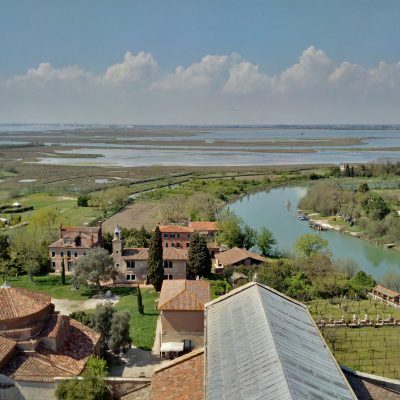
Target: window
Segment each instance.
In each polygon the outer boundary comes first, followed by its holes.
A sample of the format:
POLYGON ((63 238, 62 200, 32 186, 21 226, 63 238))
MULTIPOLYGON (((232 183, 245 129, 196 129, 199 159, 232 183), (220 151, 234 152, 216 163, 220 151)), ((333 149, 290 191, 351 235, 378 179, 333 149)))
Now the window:
POLYGON ((171 261, 165 260, 164 263, 164 268, 173 268, 173 262, 171 261))
POLYGON ((169 247, 167 242, 166 244, 165 242, 165 247, 169 247))
POLYGON ((73 272, 73 265, 72 261, 68 261, 67 264, 67 269, 69 272, 73 272))
POLYGON ((74 252, 74 257, 78 257, 78 253, 76 252, 74 252))
POLYGON ((186 243, 186 247, 189 248, 190 244, 191 243, 186 243))
POLYGON ((132 269, 135 268, 135 261, 128 261, 126 262, 127 266, 128 269, 132 269))
POLYGON ((136 276, 133 274, 127 274, 126 277, 127 281, 134 281, 136 280, 136 276))
POLYGON ((187 234, 187 238, 190 240, 191 235, 189 234, 187 234))
POLYGON ((171 233, 170 236, 171 238, 175 238, 175 233, 171 233))
POLYGON ((173 275, 169 274, 165 274, 167 275, 164 275, 164 280, 172 280, 173 279, 173 275))
POLYGON ((86 256, 86 252, 85 253, 84 251, 83 256, 86 256))
POLYGON ((175 243, 171 243, 171 247, 175 247, 175 243))
POLYGON ((56 264, 53 260, 52 265, 52 267, 55 268, 56 266, 56 264))
POLYGON ((65 252, 61 251, 60 256, 63 257, 64 257, 64 253, 65 252))
POLYGON ((70 258, 71 256, 71 251, 67 251, 67 258, 70 258))
POLYGON ((116 263, 115 266, 116 267, 118 268, 119 267, 119 263, 116 263))
POLYGON ((51 256, 53 257, 57 256, 56 255, 55 251, 52 251, 51 256))
POLYGON ((177 243, 176 246, 178 248, 182 248, 182 247, 181 243, 177 243))
POLYGON ((166 233, 162 236, 164 236, 164 238, 168 238, 169 237, 168 233, 166 233))
POLYGON ((179 233, 175 236, 178 238, 182 237, 181 236, 179 233))

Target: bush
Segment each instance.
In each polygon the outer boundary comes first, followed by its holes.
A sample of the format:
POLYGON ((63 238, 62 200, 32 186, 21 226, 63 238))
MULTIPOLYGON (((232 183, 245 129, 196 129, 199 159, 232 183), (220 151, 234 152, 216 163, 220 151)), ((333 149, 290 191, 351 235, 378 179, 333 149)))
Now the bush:
POLYGON ((12 215, 9 221, 9 225, 12 226, 19 224, 21 221, 21 215, 12 215))
POLYGON ((77 200, 77 206, 80 207, 88 207, 89 205, 89 196, 85 195, 80 195, 77 200))
POLYGON ((77 312, 73 312, 70 314, 70 318, 74 319, 86 326, 90 326, 92 322, 92 315, 87 313, 84 311, 75 311, 77 312))

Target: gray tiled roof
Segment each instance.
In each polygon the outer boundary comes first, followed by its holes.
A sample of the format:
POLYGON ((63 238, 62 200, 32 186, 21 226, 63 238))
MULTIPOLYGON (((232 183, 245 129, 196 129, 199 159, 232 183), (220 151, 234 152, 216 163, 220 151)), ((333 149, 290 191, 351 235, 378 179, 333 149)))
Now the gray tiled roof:
POLYGON ((356 399, 354 394, 324 341, 305 306, 263 285, 251 283, 206 305, 206 400, 245 400, 268 399, 274 400, 309 399, 323 400, 356 399))

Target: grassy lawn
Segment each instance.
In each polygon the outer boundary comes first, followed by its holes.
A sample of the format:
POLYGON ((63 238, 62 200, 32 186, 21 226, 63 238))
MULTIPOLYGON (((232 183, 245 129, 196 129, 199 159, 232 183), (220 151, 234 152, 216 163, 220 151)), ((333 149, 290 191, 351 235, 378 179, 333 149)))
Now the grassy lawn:
POLYGON ((126 311, 131 315, 130 324, 130 334, 134 345, 144 350, 151 350, 154 342, 158 312, 155 308, 155 301, 158 297, 157 292, 153 289, 141 289, 144 308, 144 315, 139 314, 137 306, 137 288, 132 288, 130 294, 121 298, 115 307, 117 311, 126 311))
MULTIPOLYGON (((339 364, 358 370, 391 378, 400 378, 400 327, 383 327, 379 328, 369 327, 363 327, 358 329, 346 328, 323 328, 321 331, 339 364)), ((400 311, 372 299, 359 301, 351 300, 333 300, 321 300, 313 301, 307 304, 310 312, 315 320, 322 318, 326 320, 330 318, 339 319, 343 316, 350 321, 355 313, 358 318, 364 318, 366 312, 370 319, 376 319, 377 315, 383 318, 391 316, 400 320, 400 311)))
MULTIPOLYGON (((49 294, 52 298, 76 300, 88 300, 95 292, 94 290, 86 287, 82 287, 77 290, 71 290, 70 277, 66 276, 66 285, 61 285, 61 277, 58 275, 50 275, 33 277, 33 282, 30 282, 28 276, 25 275, 17 278, 13 277, 7 280, 10 285, 14 287, 20 287, 49 294)), ((4 283, 0 277, 0 285, 4 283)))
POLYGON ((76 198, 68 196, 53 196, 47 193, 36 193, 17 199, 23 206, 33 206, 34 210, 22 214, 22 221, 30 220, 34 212, 42 208, 51 208, 55 210, 59 217, 56 225, 58 226, 60 220, 64 225, 73 226, 82 225, 89 222, 98 216, 98 212, 89 207, 78 207, 76 203, 76 198))

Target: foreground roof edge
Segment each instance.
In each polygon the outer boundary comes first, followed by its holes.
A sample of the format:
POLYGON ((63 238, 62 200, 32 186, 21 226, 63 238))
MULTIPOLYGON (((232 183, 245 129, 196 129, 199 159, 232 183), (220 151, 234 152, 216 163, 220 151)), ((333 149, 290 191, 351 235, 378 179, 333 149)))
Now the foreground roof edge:
POLYGON ((238 293, 254 286, 262 287, 264 289, 268 290, 281 297, 285 299, 306 309, 308 309, 307 306, 300 302, 274 289, 266 285, 262 284, 258 282, 250 282, 246 284, 235 289, 205 304, 205 308, 206 308, 226 299, 237 293, 238 293))

